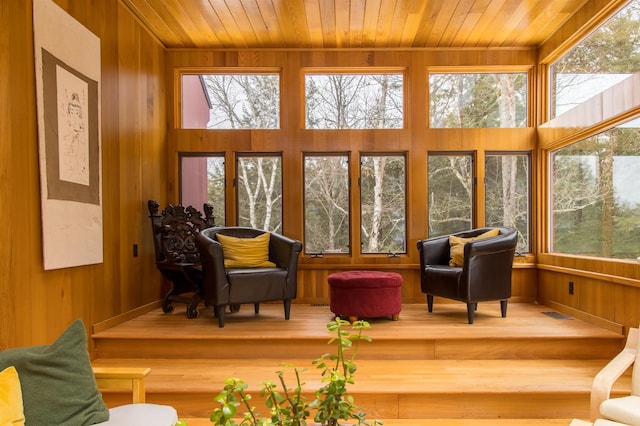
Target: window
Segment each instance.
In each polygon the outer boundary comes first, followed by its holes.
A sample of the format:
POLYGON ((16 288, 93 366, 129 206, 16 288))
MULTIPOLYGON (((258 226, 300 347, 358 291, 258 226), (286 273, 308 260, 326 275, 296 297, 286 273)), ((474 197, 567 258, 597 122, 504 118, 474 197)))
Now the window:
POLYGON ((311 155, 304 155, 304 176, 305 190, 304 195, 305 253, 350 253, 349 229, 350 225, 349 195, 349 163, 347 154, 341 154, 311 155))
POLYGON ((394 129, 403 127, 403 74, 396 73, 389 74, 305 74, 305 113, 307 129, 394 129))
POLYGON ((554 151, 550 154, 551 176, 551 188, 550 197, 552 234, 550 251, 559 253, 576 254, 607 258, 634 259, 640 256, 640 192, 636 189, 640 178, 640 119, 627 123, 554 151))
POLYGON ((203 203, 209 203, 214 206, 215 225, 223 225, 226 223, 225 218, 225 162, 224 155, 186 155, 182 154, 179 159, 180 169, 180 203, 185 206, 192 206, 204 214, 203 207, 203 203))
POLYGON ((406 190, 405 155, 379 155, 367 154, 361 156, 360 169, 361 217, 361 253, 406 253, 406 232, 405 228, 406 190))
POLYGON ((237 156, 236 170, 238 225, 262 229, 273 232, 282 233, 282 163, 280 155, 243 154, 237 156))
POLYGON ((473 225, 473 185, 474 179, 473 158, 472 154, 452 154, 430 153, 428 157, 428 236, 432 237, 454 233, 472 229, 473 225))
POLYGON ((588 36, 550 67, 550 118, 554 118, 566 111, 632 75, 640 70, 640 6, 640 0, 634 0, 588 36))
POLYGON ((523 72, 516 73, 429 73, 429 100, 430 104, 429 121, 431 128, 514 128, 527 126, 527 73, 523 72))
POLYGON ((280 91, 279 74, 182 74, 182 128, 189 129, 199 128, 216 129, 278 129, 280 125, 280 91))
POLYGON ((530 252, 529 235, 530 225, 529 221, 530 215, 530 156, 526 154, 506 154, 499 153, 491 154, 487 153, 485 159, 485 226, 509 226, 517 228, 519 237, 516 252, 530 252))

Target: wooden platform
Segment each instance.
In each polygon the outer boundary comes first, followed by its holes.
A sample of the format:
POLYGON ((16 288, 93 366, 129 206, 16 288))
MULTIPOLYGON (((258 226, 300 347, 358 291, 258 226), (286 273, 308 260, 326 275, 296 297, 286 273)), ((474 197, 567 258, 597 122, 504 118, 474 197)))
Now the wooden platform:
MULTIPOLYGON (((499 420, 510 419, 511 423, 473 423, 478 424, 548 425, 568 424, 571 418, 588 418, 589 393, 593 378, 599 369, 618 352, 624 342, 623 336, 559 314, 542 305, 511 303, 507 318, 501 318, 499 303, 479 304, 474 325, 467 324, 465 305, 435 304, 433 314, 427 313, 425 304, 404 305, 398 321, 371 319, 372 328, 366 333, 374 340, 362 344, 357 356, 358 373, 351 393, 372 418, 384 419, 387 426, 421 425, 462 426, 470 419, 499 420)), ((252 306, 243 306, 240 312, 228 315, 225 327, 220 329, 210 310, 202 307, 199 318, 188 320, 181 305, 170 315, 158 309, 120 325, 94 334, 96 353, 95 365, 146 366, 153 370, 147 382, 147 401, 174 405, 182 417, 191 419, 190 426, 201 424, 198 419, 207 419, 214 406, 213 400, 226 377, 241 377, 249 384, 249 391, 257 398, 259 382, 276 379, 275 371, 282 369, 283 362, 307 369, 302 373, 309 398, 320 380, 310 361, 334 348, 326 344, 330 337, 325 324, 334 318, 327 306, 293 304, 290 321, 285 321, 281 304, 266 304, 255 316, 252 306)), ((110 406, 124 401, 122 395, 107 393, 104 398, 110 406)))

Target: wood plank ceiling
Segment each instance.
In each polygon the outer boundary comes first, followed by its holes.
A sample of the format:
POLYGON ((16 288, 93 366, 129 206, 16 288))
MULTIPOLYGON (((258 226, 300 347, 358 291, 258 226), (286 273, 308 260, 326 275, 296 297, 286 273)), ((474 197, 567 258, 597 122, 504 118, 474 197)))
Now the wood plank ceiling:
POLYGON ((347 48, 502 47, 537 47, 583 6, 588 0, 121 0, 150 30, 168 48, 347 48))

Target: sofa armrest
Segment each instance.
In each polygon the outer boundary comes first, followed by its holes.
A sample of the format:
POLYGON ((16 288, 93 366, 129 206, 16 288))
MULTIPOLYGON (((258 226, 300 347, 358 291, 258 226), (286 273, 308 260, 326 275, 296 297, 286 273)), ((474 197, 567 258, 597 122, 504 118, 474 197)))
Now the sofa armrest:
POLYGON ((611 390, 614 384, 632 365, 636 358, 636 350, 638 342, 638 336, 639 332, 638 328, 630 328, 625 346, 621 352, 603 367, 594 379, 591 392, 590 405, 590 415, 592 422, 600 417, 599 409, 603 401, 609 399, 611 390))
POLYGON ((98 387, 102 389, 129 390, 132 392, 132 403, 144 403, 146 399, 145 382, 145 377, 151 372, 150 368, 122 367, 93 367, 93 371, 95 376, 98 387))

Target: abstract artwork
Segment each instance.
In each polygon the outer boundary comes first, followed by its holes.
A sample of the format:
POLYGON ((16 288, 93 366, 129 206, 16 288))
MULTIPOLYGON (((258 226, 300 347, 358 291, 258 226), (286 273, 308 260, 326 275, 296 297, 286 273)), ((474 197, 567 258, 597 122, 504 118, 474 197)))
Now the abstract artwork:
POLYGON ((100 117, 100 40, 92 33, 50 0, 34 0, 34 42, 40 170, 44 269, 55 269, 99 263, 103 262, 103 237, 102 214, 100 117))

